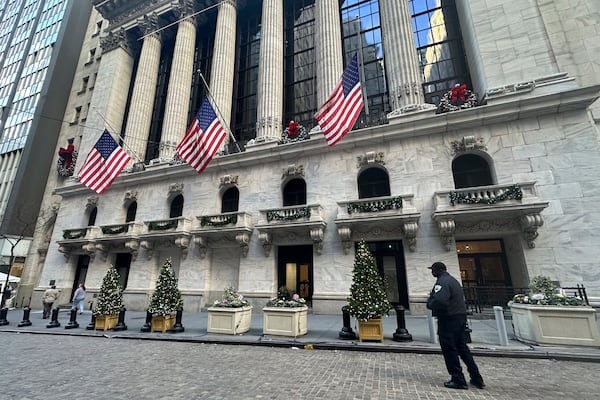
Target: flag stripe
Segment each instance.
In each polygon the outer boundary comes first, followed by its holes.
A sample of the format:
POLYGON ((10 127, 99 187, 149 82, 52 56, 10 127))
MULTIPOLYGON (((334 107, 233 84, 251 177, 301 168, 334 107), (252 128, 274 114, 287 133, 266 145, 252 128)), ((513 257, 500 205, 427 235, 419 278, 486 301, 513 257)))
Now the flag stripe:
POLYGON ((333 146, 345 136, 352 128, 361 111, 364 104, 358 68, 357 54, 355 54, 350 63, 344 72, 338 85, 330 96, 315 114, 315 118, 324 134, 329 146, 333 146))
POLYGON ((81 183, 85 185, 99 194, 102 194, 112 183, 131 159, 128 154, 120 147, 107 130, 105 130, 89 153, 83 165, 80 170, 78 177, 81 183))
POLYGON ((184 137, 177 147, 178 154, 183 159, 199 173, 203 171, 219 149, 226 136, 225 130, 215 113, 208 99, 206 98, 187 131, 184 137))

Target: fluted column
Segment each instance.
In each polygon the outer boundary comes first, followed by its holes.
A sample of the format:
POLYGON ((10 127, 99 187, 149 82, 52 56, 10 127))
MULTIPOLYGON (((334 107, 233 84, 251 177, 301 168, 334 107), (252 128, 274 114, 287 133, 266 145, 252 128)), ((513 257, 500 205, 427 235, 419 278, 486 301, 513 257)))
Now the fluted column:
POLYGON ((323 104, 333 91, 339 82, 343 71, 342 36, 340 20, 339 0, 316 0, 316 8, 315 25, 317 34, 315 47, 316 51, 317 73, 317 107, 323 104))
POLYGON ((179 22, 175 44, 165 107, 164 119, 159 149, 159 157, 164 160, 171 159, 180 140, 185 134, 188 122, 187 120, 193 72, 196 31, 195 25, 193 20, 190 18, 179 22))
POLYGON ((384 39, 383 43, 385 58, 385 67, 388 81, 390 104, 392 111, 389 116, 394 116, 409 112, 427 109, 435 109, 433 105, 426 104, 422 90, 422 81, 412 28, 411 17, 407 0, 379 0, 382 31, 384 39))
POLYGON ((145 16, 139 23, 148 35, 144 38, 141 51, 130 104, 125 135, 125 143, 132 153, 132 162, 140 161, 144 161, 151 123, 153 108, 154 104, 160 59, 161 45, 160 37, 158 33, 151 33, 158 29, 157 15, 145 16))
MULTIPOLYGON (((77 175, 86 158, 84 155, 88 154, 102 133, 103 128, 109 129, 115 138, 121 133, 123 124, 127 99, 133 73, 134 60, 126 36, 125 31, 121 29, 110 33, 100 40, 102 52, 102 62, 99 67, 96 81, 103 84, 96 85, 89 109, 86 125, 83 131, 79 151, 82 156, 78 158, 75 171, 77 175)), ((125 152, 130 153, 126 147, 125 152)))
POLYGON ((283 61, 284 57, 283 18, 283 0, 263 0, 262 9, 260 55, 258 75, 256 141, 270 141, 279 139, 282 131, 283 89, 283 61))
MULTIPOLYGON (((225 0, 219 7, 215 36, 210 84, 212 95, 218 109, 217 114, 218 116, 219 110, 226 125, 230 127, 233 90, 235 55, 236 25, 236 0, 225 0)), ((229 136, 227 136, 224 143, 229 143, 229 136)))

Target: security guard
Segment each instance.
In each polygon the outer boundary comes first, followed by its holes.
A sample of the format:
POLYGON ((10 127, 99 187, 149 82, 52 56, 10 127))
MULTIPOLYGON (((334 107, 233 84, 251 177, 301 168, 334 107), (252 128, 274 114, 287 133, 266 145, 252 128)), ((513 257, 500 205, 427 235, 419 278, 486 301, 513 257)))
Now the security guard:
POLYGON ((447 370, 451 376, 450 381, 444 383, 444 387, 455 389, 468 389, 459 359, 459 355, 468 368, 471 384, 480 389, 484 388, 485 384, 466 342, 465 332, 467 319, 467 315, 463 291, 459 282, 447 272, 446 264, 440 262, 436 262, 430 267, 432 274, 437 280, 427 301, 427 308, 432 310, 433 315, 438 318, 438 335, 447 370))

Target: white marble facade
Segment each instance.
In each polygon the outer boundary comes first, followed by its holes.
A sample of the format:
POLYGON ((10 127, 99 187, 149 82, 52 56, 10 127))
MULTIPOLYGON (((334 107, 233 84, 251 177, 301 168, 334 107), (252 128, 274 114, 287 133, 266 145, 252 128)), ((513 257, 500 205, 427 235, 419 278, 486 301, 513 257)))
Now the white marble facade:
POLYGON ((91 294, 97 291, 106 270, 118 252, 133 252, 125 298, 128 310, 144 310, 163 261, 171 256, 187 311, 201 310, 214 301, 226 286, 233 285, 259 308, 277 292, 279 246, 312 245, 313 297, 312 308, 314 313, 338 313, 350 290, 354 252, 345 242, 402 240, 406 288, 412 313, 424 312, 423 302, 434 281, 426 267, 436 261, 444 261, 453 275, 459 274, 455 240, 502 239, 513 286, 525 286, 532 275, 545 274, 569 287, 583 282, 592 303, 600 302, 599 240, 600 206, 600 140, 593 110, 600 88, 600 74, 591 74, 578 58, 593 59, 588 68, 597 69, 599 53, 587 36, 598 36, 599 23, 586 26, 556 18, 562 4, 571 16, 586 15, 598 21, 600 7, 592 0, 574 6, 566 0, 544 3, 525 1, 503 2, 503 6, 491 7, 484 0, 456 0, 475 91, 486 94, 487 105, 436 116, 431 109, 390 119, 388 124, 353 131, 336 146, 329 148, 320 132, 313 133, 309 141, 280 145, 271 142, 250 147, 243 153, 217 156, 200 176, 188 165, 153 164, 141 172, 123 172, 108 191, 99 197, 73 179, 54 189, 62 199, 34 296, 39 295, 47 281, 55 280, 58 287, 70 288, 74 281, 78 255, 93 254, 85 282, 91 294), (518 184, 528 190, 520 203, 490 207, 453 207, 438 204, 436 199, 454 189, 452 172, 453 142, 463 143, 474 138, 482 145, 465 149, 489 160, 496 187, 518 184), (397 220, 343 220, 341 203, 358 200, 357 176, 365 167, 377 165, 389 174, 391 196, 407 198, 397 220), (63 231, 86 227, 86 203, 97 196, 97 226, 124 223, 127 193, 135 193, 138 206, 136 220, 142 229, 132 237, 140 246, 109 239, 106 246, 84 247, 85 243, 102 243, 102 233, 64 251, 63 231), (306 181, 307 204, 320 212, 295 231, 276 227, 265 220, 265 210, 282 209, 282 188, 291 169, 306 181), (204 232, 198 217, 219 214, 223 191, 233 185, 239 189, 239 212, 247 213, 244 229, 204 232), (165 232, 164 241, 154 236, 150 249, 143 246, 148 221, 167 219, 174 185, 184 197, 183 216, 189 222, 172 235, 165 232), (586 49, 577 48, 575 37, 583 37, 586 49), (449 214, 455 226, 442 230, 449 214))

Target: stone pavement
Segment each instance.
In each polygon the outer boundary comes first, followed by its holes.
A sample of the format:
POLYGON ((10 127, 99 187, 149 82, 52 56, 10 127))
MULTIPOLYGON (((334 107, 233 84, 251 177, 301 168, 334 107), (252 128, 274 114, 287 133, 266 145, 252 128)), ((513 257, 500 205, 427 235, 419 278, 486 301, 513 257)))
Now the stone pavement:
MULTIPOLYGON (((392 340, 398 326, 396 316, 392 314, 383 320, 384 330, 384 343, 370 341, 361 343, 358 339, 346 340, 339 338, 339 333, 343 327, 342 315, 317 315, 308 313, 308 334, 296 338, 279 336, 262 335, 263 320, 261 312, 253 312, 250 331, 240 335, 228 335, 207 333, 208 312, 194 313, 183 312, 182 321, 185 331, 180 333, 141 332, 140 328, 145 324, 145 312, 126 311, 125 317, 126 331, 107 331, 85 330, 91 320, 91 312, 87 309, 83 315, 77 315, 78 328, 65 330, 70 318, 70 310, 60 309, 59 316, 60 327, 46 328, 51 319, 42 319, 41 310, 31 309, 30 316, 31 326, 17 327, 23 318, 23 309, 13 309, 8 312, 7 319, 10 325, 0 326, 0 332, 24 332, 42 334, 87 336, 92 337, 103 336, 113 338, 172 341, 223 344, 240 344, 277 347, 291 347, 338 350, 430 354, 440 354, 439 344, 432 341, 427 316, 405 316, 406 328, 412 336, 412 341, 400 342, 392 340)), ((505 324, 508 335, 508 346, 501 346, 495 319, 469 319, 472 342, 470 346, 474 355, 482 356, 566 360, 600 362, 600 348, 534 346, 517 341, 512 333, 511 319, 506 319, 505 324)), ((351 318, 351 327, 358 337, 356 320, 351 318)))

